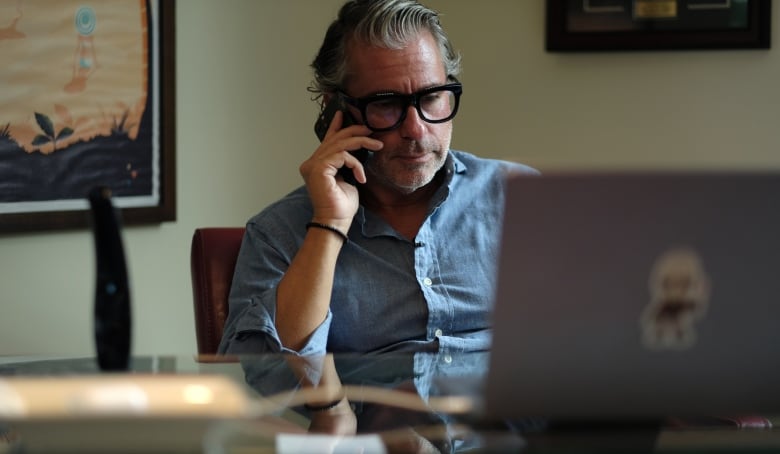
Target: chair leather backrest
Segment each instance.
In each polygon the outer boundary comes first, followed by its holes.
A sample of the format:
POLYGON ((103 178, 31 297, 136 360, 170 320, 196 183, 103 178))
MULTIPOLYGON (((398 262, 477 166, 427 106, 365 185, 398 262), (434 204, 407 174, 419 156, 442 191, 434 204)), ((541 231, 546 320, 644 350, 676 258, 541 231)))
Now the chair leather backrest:
POLYGON ((245 228, 241 227, 211 227, 196 229, 192 238, 191 251, 191 272, 197 345, 199 355, 211 355, 216 354, 228 313, 228 299, 234 271, 245 228))

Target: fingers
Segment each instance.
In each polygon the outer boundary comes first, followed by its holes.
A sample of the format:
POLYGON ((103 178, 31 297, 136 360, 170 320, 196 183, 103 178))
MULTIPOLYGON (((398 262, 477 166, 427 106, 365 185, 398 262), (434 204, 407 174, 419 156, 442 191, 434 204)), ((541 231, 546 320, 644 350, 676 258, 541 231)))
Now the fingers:
POLYGON ((366 183, 366 173, 360 160, 351 153, 366 153, 364 149, 377 151, 383 148, 383 142, 369 137, 371 130, 363 125, 353 125, 342 127, 344 116, 343 112, 337 112, 323 135, 322 142, 312 155, 300 165, 299 172, 303 178, 313 205, 315 217, 330 220, 326 223, 335 225, 344 220, 347 229, 359 205, 359 195, 356 187, 339 175, 340 168, 346 174, 352 173, 355 183, 366 183))
POLYGON ((367 155, 366 150, 377 151, 383 148, 384 142, 368 137, 372 130, 363 125, 351 125, 345 128, 341 128, 344 112, 337 112, 330 125, 320 146, 314 154, 314 159, 327 164, 332 170, 329 174, 336 177, 339 169, 346 167, 350 169, 358 182, 365 183, 366 177, 361 159, 367 155))
MULTIPOLYGON (((363 150, 358 150, 358 153, 362 156, 357 156, 352 153, 348 153, 345 158, 344 164, 340 169, 352 174, 353 179, 359 183, 363 184, 367 181, 365 172, 363 156, 368 153, 363 150)), ((348 179, 342 174, 338 174, 337 178, 339 177, 348 182, 348 179)))
POLYGON ((334 115, 330 123, 326 133, 324 141, 327 137, 331 135, 337 131, 340 130, 343 122, 343 115, 344 115, 343 111, 337 111, 334 115))
MULTIPOLYGON (((368 135, 371 134, 371 130, 367 127, 363 125, 352 125, 342 128, 344 117, 344 112, 340 111, 337 111, 334 116, 323 139, 322 144, 327 146, 327 143, 344 139, 350 137, 364 137, 368 139, 368 135)), ((371 139, 372 141, 379 142, 374 139, 371 139)), ((360 148, 352 148, 352 150, 360 148)))
POLYGON ((350 143, 342 143, 343 149, 347 151, 353 151, 363 147, 375 151, 379 150, 384 145, 381 141, 368 137, 372 132, 366 125, 350 124, 343 128, 345 112, 341 111, 337 111, 334 115, 323 139, 322 144, 326 145, 331 142, 336 141, 340 141, 349 137, 367 139, 366 141, 358 142, 352 141, 352 143, 357 143, 357 146, 350 143))

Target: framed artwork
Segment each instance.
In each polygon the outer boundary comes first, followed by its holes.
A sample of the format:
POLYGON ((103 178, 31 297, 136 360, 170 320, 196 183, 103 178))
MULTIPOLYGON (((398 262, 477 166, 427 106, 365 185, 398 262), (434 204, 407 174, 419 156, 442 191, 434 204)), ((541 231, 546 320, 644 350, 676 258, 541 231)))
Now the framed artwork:
POLYGON ((87 195, 96 185, 108 187, 125 224, 154 223, 176 220, 175 173, 175 20, 173 0, 117 0, 109 2, 97 0, 16 0, 0 3, 0 87, 0 220, 0 232, 24 232, 37 230, 87 228, 90 222, 87 195))
POLYGON ((743 48, 766 49, 770 48, 771 0, 546 0, 546 50, 551 51, 602 51, 680 49, 734 49, 743 48))

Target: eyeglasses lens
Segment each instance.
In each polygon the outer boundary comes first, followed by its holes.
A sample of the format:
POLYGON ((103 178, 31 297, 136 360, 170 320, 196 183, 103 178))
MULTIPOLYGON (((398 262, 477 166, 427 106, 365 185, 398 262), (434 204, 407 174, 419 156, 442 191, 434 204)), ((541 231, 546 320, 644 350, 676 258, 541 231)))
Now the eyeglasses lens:
MULTIPOLYGON (((374 129, 383 129, 395 127, 402 119, 412 99, 408 96, 400 95, 390 95, 382 98, 373 100, 365 105, 366 122, 368 126, 374 129)), ((422 94, 415 94, 414 97, 417 102, 417 110, 424 120, 430 122, 439 122, 448 120, 452 115, 455 109, 457 100, 454 90, 443 88, 422 94)))

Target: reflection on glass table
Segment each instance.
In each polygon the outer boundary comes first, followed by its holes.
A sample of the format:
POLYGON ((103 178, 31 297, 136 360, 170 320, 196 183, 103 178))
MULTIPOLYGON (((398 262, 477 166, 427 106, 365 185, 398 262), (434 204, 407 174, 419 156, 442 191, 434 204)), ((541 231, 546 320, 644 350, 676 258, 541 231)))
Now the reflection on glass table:
POLYGON ((771 419, 740 430, 737 424, 751 421, 707 417, 609 421, 568 421, 547 419, 543 416, 496 420, 485 413, 481 397, 489 358, 487 352, 455 356, 428 354, 339 355, 313 358, 274 355, 233 358, 155 357, 133 357, 129 374, 100 374, 93 358, 0 358, 0 452, 226 452, 627 452, 708 452, 716 448, 723 452, 780 452, 780 432, 770 429, 771 419))

